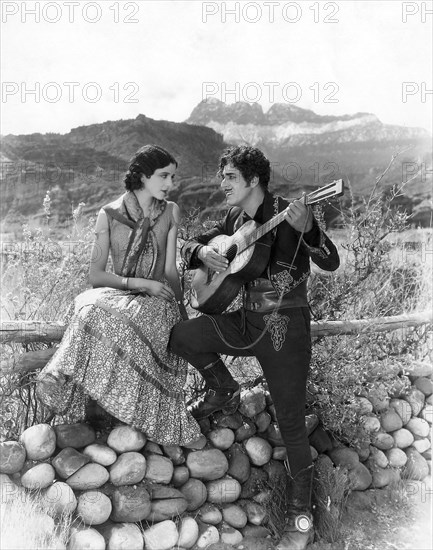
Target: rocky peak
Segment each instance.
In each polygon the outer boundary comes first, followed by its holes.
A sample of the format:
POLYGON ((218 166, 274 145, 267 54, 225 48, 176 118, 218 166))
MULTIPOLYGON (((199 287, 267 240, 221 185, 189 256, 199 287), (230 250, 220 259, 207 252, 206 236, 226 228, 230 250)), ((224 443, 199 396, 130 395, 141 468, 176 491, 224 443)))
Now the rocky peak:
POLYGON ((265 116, 261 106, 256 103, 238 102, 228 105, 221 101, 215 98, 209 98, 200 102, 193 110, 186 122, 190 124, 205 125, 211 122, 215 122, 224 124, 230 122, 238 124, 254 124, 261 125, 265 124, 265 116))
POLYGON ((238 102, 231 104, 227 104, 215 98, 209 98, 200 102, 193 110, 186 122, 190 124, 202 125, 221 124, 234 124, 241 125, 252 124, 258 126, 274 126, 289 123, 300 124, 304 123, 317 124, 328 124, 334 122, 344 122, 353 121, 364 124, 371 123, 380 124, 379 119, 374 114, 361 112, 350 115, 344 115, 334 116, 317 114, 312 110, 301 108, 295 105, 286 103, 274 103, 265 114, 260 104, 256 103, 238 102))

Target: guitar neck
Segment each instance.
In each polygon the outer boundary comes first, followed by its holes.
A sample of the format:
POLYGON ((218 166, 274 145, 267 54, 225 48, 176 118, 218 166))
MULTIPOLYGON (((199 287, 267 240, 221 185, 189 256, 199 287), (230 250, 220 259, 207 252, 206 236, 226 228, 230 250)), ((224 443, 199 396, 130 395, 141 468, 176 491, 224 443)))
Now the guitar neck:
MULTIPOLYGON (((333 181, 333 182, 322 187, 317 190, 312 192, 305 196, 305 205, 311 205, 335 196, 341 196, 344 192, 344 188, 343 179, 333 181)), ((259 227, 245 240, 245 246, 237 252, 239 253, 246 249, 263 236, 281 223, 284 219, 284 217, 288 209, 288 206, 287 208, 259 227)))
POLYGON ((281 223, 284 219, 285 213, 286 215, 287 208, 281 212, 270 220, 256 229, 256 230, 251 236, 252 239, 250 244, 251 244, 273 229, 281 223))

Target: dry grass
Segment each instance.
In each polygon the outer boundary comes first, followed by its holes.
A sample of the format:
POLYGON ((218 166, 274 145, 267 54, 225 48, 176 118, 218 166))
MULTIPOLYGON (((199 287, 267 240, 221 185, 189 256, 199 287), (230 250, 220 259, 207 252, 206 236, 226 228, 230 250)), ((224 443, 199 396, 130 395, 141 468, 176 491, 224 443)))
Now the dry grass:
POLYGON ((341 539, 342 527, 342 518, 349 493, 349 484, 346 470, 339 467, 338 468, 317 470, 315 482, 313 489, 314 511, 314 519, 316 536, 319 540, 323 540, 330 543, 334 543, 341 539))
POLYGON ((287 478, 284 478, 272 483, 268 482, 267 487, 270 491, 270 498, 264 503, 267 513, 267 519, 266 526, 277 541, 282 535, 285 523, 285 510, 287 510, 288 504, 288 490, 287 492, 288 483, 287 478))
POLYGON ((32 494, 20 491, 14 499, 5 502, 3 498, 0 509, 1 527, 1 533, 0 546, 1 550, 64 550, 67 543, 71 521, 70 514, 55 520, 47 514, 48 510, 40 494, 32 494))
MULTIPOLYGON (((357 305, 358 311, 363 311, 366 304, 372 296, 380 294, 382 290, 386 291, 397 283, 402 291, 406 285, 404 298, 401 302, 406 311, 421 311, 431 309, 433 298, 433 231, 429 228, 419 228, 389 233, 383 240, 386 252, 383 259, 387 264, 387 269, 381 272, 381 278, 377 280, 376 288, 371 288, 371 293, 363 294, 361 301, 357 305), (393 280, 393 275, 397 273, 398 281, 393 280), (413 276, 409 278, 411 270, 413 276)), ((351 269, 354 262, 353 251, 348 249, 348 245, 355 237, 344 230, 332 230, 328 233, 339 250, 341 265, 337 274, 351 269)), ((320 271, 313 266, 313 272, 320 271)))

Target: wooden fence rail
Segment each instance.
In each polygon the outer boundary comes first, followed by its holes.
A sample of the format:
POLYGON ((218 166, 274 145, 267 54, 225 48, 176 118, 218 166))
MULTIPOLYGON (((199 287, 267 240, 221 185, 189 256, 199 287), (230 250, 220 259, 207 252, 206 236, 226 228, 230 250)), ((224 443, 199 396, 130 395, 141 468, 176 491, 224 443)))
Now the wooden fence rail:
MULTIPOLYGON (((385 332, 399 329, 419 326, 433 323, 433 310, 421 312, 385 317, 356 320, 330 321, 312 321, 311 326, 312 337, 318 337, 352 335, 375 332, 385 332)), ((66 326, 59 322, 8 321, 0 323, 0 343, 49 343, 61 341, 66 326)), ((55 352, 55 347, 21 354, 17 360, 1 361, 0 370, 2 374, 14 372, 19 372, 23 373, 42 368, 55 352)))
MULTIPOLYGON (((312 321, 311 326, 312 336, 329 336, 355 334, 366 332, 384 332, 407 327, 413 327, 433 322, 433 311, 425 311, 394 316, 355 320, 329 321, 312 321)), ((65 325, 60 322, 22 321, 2 321, 0 325, 0 343, 23 343, 40 342, 47 343, 60 341, 65 331, 65 325)))

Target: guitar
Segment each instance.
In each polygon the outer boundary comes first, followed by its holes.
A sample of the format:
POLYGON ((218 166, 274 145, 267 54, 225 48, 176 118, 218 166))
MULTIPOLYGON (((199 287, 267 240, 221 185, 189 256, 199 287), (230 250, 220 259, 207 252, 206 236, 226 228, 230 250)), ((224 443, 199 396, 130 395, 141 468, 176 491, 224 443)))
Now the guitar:
MULTIPOLYGON (((245 223, 232 236, 218 235, 206 245, 214 247, 215 251, 229 260, 229 266, 225 271, 218 273, 210 269, 204 265, 194 271, 192 280, 191 306, 203 313, 222 313, 236 297, 243 284, 260 276, 269 262, 270 248, 268 244, 256 242, 262 237, 281 223, 288 209, 287 208, 262 225, 252 220, 245 223)), ((305 204, 310 205, 334 197, 344 195, 344 182, 340 179, 328 184, 305 196, 305 204)))

